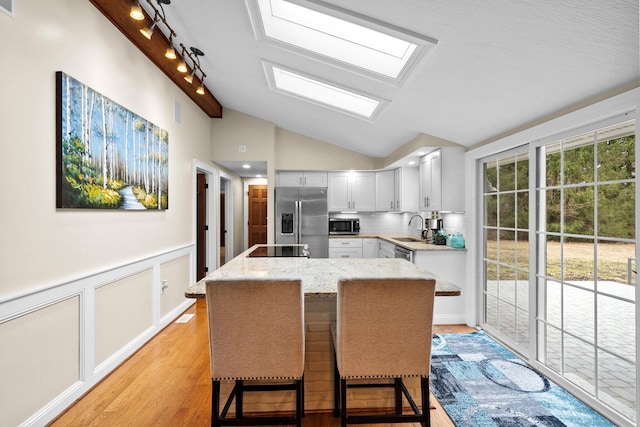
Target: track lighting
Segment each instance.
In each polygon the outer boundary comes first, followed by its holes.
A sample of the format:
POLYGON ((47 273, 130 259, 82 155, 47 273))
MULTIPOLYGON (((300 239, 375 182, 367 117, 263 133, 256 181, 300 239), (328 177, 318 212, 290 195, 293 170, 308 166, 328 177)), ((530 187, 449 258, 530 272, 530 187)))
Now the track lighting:
MULTIPOLYGON (((205 93, 204 85, 202 81, 201 82, 197 88, 196 91, 196 93, 200 95, 204 95, 205 93)), ((205 78, 201 79, 204 80, 204 79, 205 78)))
POLYGON ((153 31, 158 21, 158 15, 156 11, 156 17, 155 15, 154 20, 151 26, 146 26, 140 29, 141 34, 150 40, 153 34, 153 31))
POLYGON ((130 17, 135 20, 143 20, 145 17, 139 2, 137 0, 132 3, 130 11, 130 17))
MULTIPOLYGON (((180 58, 176 69, 181 73, 187 73, 189 70, 186 60, 187 56, 191 61, 192 65, 192 73, 184 75, 184 80, 193 85, 194 78, 200 73, 199 83, 196 89, 196 93, 200 95, 205 94, 205 87, 203 82, 206 76, 201 67, 199 57, 205 54, 199 49, 192 46, 187 50, 183 44, 180 44, 182 50, 179 58, 173 44, 173 39, 177 35, 169 25, 166 20, 165 12, 163 8, 163 4, 170 4, 172 0, 154 0, 158 7, 155 6, 153 0, 146 0, 149 5, 153 10, 153 21, 149 24, 140 29, 140 33, 146 38, 150 40, 153 35, 154 30, 160 22, 167 28, 169 35, 168 44, 164 56, 171 60, 180 58)), ((144 20, 146 15, 138 0, 133 0, 130 11, 130 17, 135 20, 144 20)))
POLYGON ((165 52, 165 57, 172 60, 176 59, 177 57, 173 44, 173 38, 176 34, 171 29, 171 34, 169 39, 168 46, 165 52))

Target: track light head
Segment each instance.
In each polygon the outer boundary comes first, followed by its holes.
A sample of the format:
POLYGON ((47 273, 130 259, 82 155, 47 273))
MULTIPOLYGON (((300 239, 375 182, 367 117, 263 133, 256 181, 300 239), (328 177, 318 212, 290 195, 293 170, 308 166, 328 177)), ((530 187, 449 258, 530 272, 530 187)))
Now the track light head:
POLYGON ((132 3, 130 10, 130 17, 135 20, 143 20, 145 17, 141 6, 139 2, 137 0, 132 3))

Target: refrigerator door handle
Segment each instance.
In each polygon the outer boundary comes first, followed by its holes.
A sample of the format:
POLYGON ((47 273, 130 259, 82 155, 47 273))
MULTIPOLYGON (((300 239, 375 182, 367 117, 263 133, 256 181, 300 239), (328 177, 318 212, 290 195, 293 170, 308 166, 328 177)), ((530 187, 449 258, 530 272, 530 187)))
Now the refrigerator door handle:
POLYGON ((295 201, 296 221, 296 243, 300 242, 301 225, 302 215, 302 203, 299 199, 295 201))

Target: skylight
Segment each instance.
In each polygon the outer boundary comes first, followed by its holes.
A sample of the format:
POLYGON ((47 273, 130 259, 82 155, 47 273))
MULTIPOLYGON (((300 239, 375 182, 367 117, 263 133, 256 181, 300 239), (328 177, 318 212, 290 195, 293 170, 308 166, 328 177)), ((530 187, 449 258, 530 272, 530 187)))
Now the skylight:
POLYGON ((265 68, 269 82, 272 88, 286 94, 317 103, 327 107, 368 119, 372 118, 382 105, 382 100, 363 95, 299 73, 265 62, 265 68))
MULTIPOLYGON (((362 16, 352 15, 341 9, 329 9, 329 6, 308 8, 298 4, 303 2, 292 2, 284 0, 254 0, 257 2, 265 37, 351 65, 391 79, 398 79, 403 71, 411 62, 415 62, 419 52, 423 52, 433 46, 434 41, 426 38, 418 38, 413 34, 400 34, 399 29, 383 26, 379 22, 367 21, 362 16), (319 9, 328 12, 322 14, 319 9)), ((320 2, 305 2, 316 6, 320 2)))

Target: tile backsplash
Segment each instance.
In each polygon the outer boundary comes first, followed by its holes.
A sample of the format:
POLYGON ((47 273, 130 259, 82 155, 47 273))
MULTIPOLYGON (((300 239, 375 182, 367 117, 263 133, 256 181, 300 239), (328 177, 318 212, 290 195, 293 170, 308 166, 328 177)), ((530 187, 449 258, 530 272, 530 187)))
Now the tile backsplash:
MULTIPOLYGON (((409 227, 409 221, 414 214, 407 213, 364 212, 353 214, 329 214, 333 218, 347 218, 356 217, 360 219, 360 233, 365 234, 369 233, 372 234, 379 233, 384 234, 395 233, 419 236, 421 231, 421 221, 416 218, 411 220, 411 224, 409 227)), ((464 237, 466 229, 465 215, 460 213, 441 213, 439 217, 443 219, 443 227, 448 234, 461 233, 464 237)), ((422 215, 422 218, 430 218, 430 214, 422 215)))

